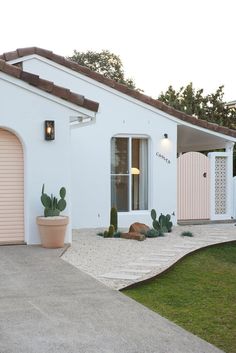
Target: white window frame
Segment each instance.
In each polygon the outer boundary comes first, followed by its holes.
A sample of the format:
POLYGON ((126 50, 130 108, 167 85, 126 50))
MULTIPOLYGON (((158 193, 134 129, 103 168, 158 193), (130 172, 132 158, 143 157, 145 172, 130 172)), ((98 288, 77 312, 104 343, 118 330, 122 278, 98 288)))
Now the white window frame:
MULTIPOLYGON (((111 137, 112 141, 112 138, 124 138, 128 139, 128 167, 129 173, 127 174, 112 174, 110 171, 110 184, 111 182, 111 176, 118 176, 116 175, 124 176, 128 176, 129 180, 129 196, 128 205, 129 209, 126 211, 117 211, 122 214, 135 213, 141 213, 145 212, 149 210, 150 194, 149 190, 150 172, 150 166, 149 168, 150 162, 149 154, 150 148, 150 137, 146 135, 134 135, 118 134, 120 135, 115 135, 111 137), (132 176, 131 172, 132 164, 132 139, 143 139, 147 140, 147 171, 148 175, 147 180, 148 178, 147 189, 147 209, 139 210, 132 210, 132 176)), ((111 153, 110 155, 110 165, 111 163, 111 153)), ((110 201, 111 199, 111 192, 110 194, 110 201)), ((111 145, 111 141, 110 142, 110 147, 111 145)))

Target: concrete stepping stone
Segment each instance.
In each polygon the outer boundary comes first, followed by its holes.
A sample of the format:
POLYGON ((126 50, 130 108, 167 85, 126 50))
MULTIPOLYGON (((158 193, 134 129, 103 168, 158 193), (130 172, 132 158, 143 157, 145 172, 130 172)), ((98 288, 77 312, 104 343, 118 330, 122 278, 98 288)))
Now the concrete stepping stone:
POLYGON ((131 280, 136 280, 140 278, 142 276, 138 275, 121 273, 122 272, 118 273, 109 273, 102 275, 101 275, 98 277, 112 279, 131 280))
POLYGON ((185 243, 185 246, 206 246, 204 245, 209 244, 212 242, 210 241, 195 241, 193 242, 185 243))
POLYGON ((155 262, 155 260, 158 262, 166 262, 170 261, 170 258, 161 258, 157 257, 153 258, 145 257, 141 257, 140 260, 147 262, 155 262))
POLYGON ((154 258, 163 257, 170 258, 176 256, 176 253, 169 254, 163 253, 165 254, 161 253, 158 253, 154 255, 150 255, 150 258, 154 258))
POLYGON ((174 249, 173 251, 169 250, 162 250, 161 253, 151 253, 148 255, 153 256, 160 256, 158 255, 167 256, 175 256, 179 250, 174 249))
POLYGON ((128 268, 130 269, 120 269, 120 272, 129 273, 136 273, 145 274, 150 272, 150 270, 146 269, 147 270, 141 269, 132 269, 128 268))
POLYGON ((215 239, 221 241, 221 240, 225 240, 229 239, 229 237, 223 236, 222 237, 218 236, 214 236, 210 235, 209 237, 211 238, 208 240, 211 240, 215 239))
POLYGON ((190 249, 194 247, 194 245, 189 244, 189 245, 185 243, 186 244, 178 245, 174 245, 175 248, 180 249, 186 250, 190 249))
POLYGON ((131 263, 128 265, 147 267, 159 267, 163 266, 163 263, 157 262, 133 262, 135 263, 131 263))
POLYGON ((204 243, 212 241, 209 239, 194 239, 194 240, 187 242, 187 244, 194 243, 204 243))
POLYGON ((226 236, 226 232, 220 233, 214 232, 216 233, 206 233, 208 237, 222 237, 220 236, 225 237, 226 236))

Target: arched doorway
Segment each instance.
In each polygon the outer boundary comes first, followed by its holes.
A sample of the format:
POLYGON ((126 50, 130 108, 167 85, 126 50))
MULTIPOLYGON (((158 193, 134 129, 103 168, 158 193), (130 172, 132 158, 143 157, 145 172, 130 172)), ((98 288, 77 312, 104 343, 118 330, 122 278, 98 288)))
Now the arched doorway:
POLYGON ((16 135, 7 130, 0 128, 0 244, 9 243, 18 243, 24 241, 24 157, 22 144, 16 135))
POLYGON ((208 157, 201 153, 195 152, 189 152, 180 156, 177 161, 177 166, 178 174, 177 178, 178 182, 177 193, 178 206, 177 211, 177 216, 178 220, 191 220, 210 219, 210 162, 208 157))

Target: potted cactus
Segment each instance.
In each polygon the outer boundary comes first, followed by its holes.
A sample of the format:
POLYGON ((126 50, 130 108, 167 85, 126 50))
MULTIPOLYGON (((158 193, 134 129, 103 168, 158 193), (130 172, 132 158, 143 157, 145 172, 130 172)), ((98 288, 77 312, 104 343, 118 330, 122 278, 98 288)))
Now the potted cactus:
POLYGON ((39 227, 40 236, 41 238, 42 246, 46 248, 60 248, 64 246, 64 243, 66 228, 69 220, 67 216, 60 216, 60 212, 66 208, 66 202, 65 198, 66 194, 66 190, 63 186, 59 192, 60 196, 59 200, 51 194, 51 196, 47 195, 44 191, 44 184, 42 188, 41 201, 44 208, 44 216, 37 217, 37 223, 39 227))

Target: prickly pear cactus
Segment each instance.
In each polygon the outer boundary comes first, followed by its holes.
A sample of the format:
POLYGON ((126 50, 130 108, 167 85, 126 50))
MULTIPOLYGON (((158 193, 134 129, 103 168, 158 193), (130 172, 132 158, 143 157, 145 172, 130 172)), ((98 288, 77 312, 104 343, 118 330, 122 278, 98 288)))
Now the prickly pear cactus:
POLYGON ((162 214, 160 215, 158 220, 155 218, 157 217, 156 212, 153 208, 151 211, 151 217, 153 221, 153 228, 158 231, 160 231, 161 234, 168 232, 171 232, 173 224, 170 220, 171 218, 171 217, 168 213, 166 216, 162 214))
POLYGON ((172 230, 173 223, 170 221, 171 217, 168 213, 166 216, 166 225, 168 232, 171 232, 172 230))
POLYGON ((164 233, 168 232, 167 226, 167 222, 166 215, 165 217, 162 213, 159 217, 159 220, 160 228, 163 232, 164 233))
POLYGON ((151 212, 151 217, 153 221, 153 222, 152 224, 154 229, 156 230, 160 230, 160 225, 156 218, 157 217, 155 209, 152 209, 151 212))
POLYGON ((51 194, 51 197, 44 192, 44 184, 43 184, 41 197, 41 201, 44 207, 45 207, 44 212, 44 216, 46 217, 55 216, 59 216, 61 211, 63 211, 66 207, 66 203, 65 199, 66 193, 66 189, 63 187, 61 188, 59 193, 61 198, 59 200, 51 194))
POLYGON ((60 211, 56 209, 53 210, 48 208, 45 208, 44 212, 44 216, 47 217, 51 217, 58 216, 60 215, 60 211))
POLYGON ((153 228, 156 230, 160 230, 160 225, 158 221, 156 220, 154 220, 153 223, 153 228))
POLYGON ((156 213, 155 209, 152 209, 151 212, 151 217, 153 221, 155 221, 157 216, 156 213))

